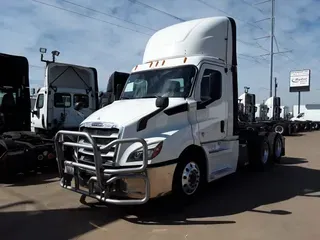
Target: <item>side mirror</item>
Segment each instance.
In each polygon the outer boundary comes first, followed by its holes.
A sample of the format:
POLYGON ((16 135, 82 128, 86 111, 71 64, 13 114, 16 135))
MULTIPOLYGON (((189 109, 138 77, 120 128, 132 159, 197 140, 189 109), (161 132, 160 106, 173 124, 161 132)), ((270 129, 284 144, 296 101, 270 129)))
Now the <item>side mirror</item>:
POLYGON ((122 90, 122 85, 121 84, 117 84, 116 86, 115 95, 115 100, 118 100, 120 97, 122 90))
POLYGON ((98 97, 100 98, 105 94, 103 92, 99 92, 99 93, 98 97))
POLYGON ((35 116, 33 115, 38 115, 38 110, 31 110, 32 116, 33 117, 35 116))
POLYGON ((84 103, 83 105, 83 102, 76 102, 74 108, 76 111, 80 111, 83 107, 84 103))
POLYGON ((169 104, 169 98, 167 97, 157 97, 156 102, 156 107, 163 109, 165 109, 169 104))
POLYGON ((35 88, 32 88, 31 90, 31 94, 34 95, 35 95, 36 91, 35 88))

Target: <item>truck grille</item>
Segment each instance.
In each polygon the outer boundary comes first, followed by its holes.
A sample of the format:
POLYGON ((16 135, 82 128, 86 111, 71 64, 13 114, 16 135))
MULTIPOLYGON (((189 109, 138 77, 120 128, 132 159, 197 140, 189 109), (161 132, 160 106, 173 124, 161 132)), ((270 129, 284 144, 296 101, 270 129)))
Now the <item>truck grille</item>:
MULTIPOLYGON (((110 129, 85 128, 81 128, 80 131, 89 133, 91 136, 96 142, 98 146, 106 145, 114 140, 118 139, 119 135, 119 129, 114 128, 110 129)), ((90 149, 79 148, 78 151, 78 162, 81 163, 85 164, 94 165, 94 158, 93 151, 90 149)), ((107 151, 101 151, 102 160, 103 166, 110 166, 114 165, 115 161, 116 153, 115 155, 116 150, 116 146, 113 146, 112 148, 107 151)), ((80 137, 79 136, 78 141, 78 142, 84 144, 89 144, 88 140, 86 138, 80 137)))

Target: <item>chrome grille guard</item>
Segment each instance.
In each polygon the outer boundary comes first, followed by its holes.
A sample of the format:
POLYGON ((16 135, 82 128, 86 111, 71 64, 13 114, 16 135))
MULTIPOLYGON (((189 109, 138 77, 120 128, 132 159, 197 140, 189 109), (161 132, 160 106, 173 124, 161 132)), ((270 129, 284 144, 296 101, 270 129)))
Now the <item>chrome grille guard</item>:
POLYGON ((98 146, 89 133, 83 132, 61 130, 56 133, 55 138, 56 155, 60 178, 60 185, 64 188, 96 199, 103 202, 119 205, 137 205, 146 203, 150 197, 150 183, 146 173, 146 169, 148 164, 147 154, 148 148, 146 141, 144 139, 138 138, 116 139, 106 145, 98 146), (102 166, 101 150, 107 151, 114 146, 123 143, 134 143, 137 142, 142 143, 143 157, 142 165, 138 167, 130 168, 111 169, 102 166), (139 178, 144 180, 145 184, 145 191, 144 198, 140 199, 114 199, 109 197, 109 185, 122 178, 139 178), (93 151, 94 159, 94 166, 83 164, 76 161, 66 160, 64 154, 63 146, 91 149, 93 151), (94 172, 95 176, 91 177, 88 182, 89 191, 85 191, 80 189, 78 172, 79 168, 94 172), (74 142, 70 142, 64 141, 64 136, 84 137, 88 140, 89 144, 82 144, 74 142), (100 191, 100 194, 95 194, 93 190, 95 181, 96 182, 100 191), (65 177, 72 177, 75 181, 74 188, 71 184, 71 179, 68 184, 65 177))

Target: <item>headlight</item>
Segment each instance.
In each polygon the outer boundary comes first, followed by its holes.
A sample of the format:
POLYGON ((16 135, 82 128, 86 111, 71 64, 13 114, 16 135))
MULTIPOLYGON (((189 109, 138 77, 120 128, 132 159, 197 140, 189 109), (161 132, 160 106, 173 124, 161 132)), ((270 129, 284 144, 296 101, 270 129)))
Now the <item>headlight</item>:
MULTIPOLYGON (((163 142, 158 143, 154 144, 148 146, 147 157, 148 160, 150 160, 156 157, 160 152, 162 148, 163 142)), ((130 154, 128 159, 127 162, 130 162, 143 161, 143 150, 141 149, 135 151, 130 154)))

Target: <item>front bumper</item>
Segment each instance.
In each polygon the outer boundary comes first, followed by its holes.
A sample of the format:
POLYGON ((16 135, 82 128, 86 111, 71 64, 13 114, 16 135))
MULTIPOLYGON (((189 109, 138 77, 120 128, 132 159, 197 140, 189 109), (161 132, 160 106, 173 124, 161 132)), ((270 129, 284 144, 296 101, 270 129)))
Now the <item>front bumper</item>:
POLYGON ((165 194, 171 190, 171 186, 175 164, 168 165, 160 168, 147 168, 148 162, 147 155, 148 147, 146 141, 140 138, 120 139, 115 140, 106 145, 102 145, 98 146, 90 134, 85 132, 65 131, 59 131, 55 137, 55 143, 57 159, 60 177, 60 183, 61 187, 98 200, 105 203, 109 203, 119 205, 137 205, 146 203, 152 197, 157 197, 165 194), (114 146, 121 144, 132 143, 137 143, 141 143, 143 148, 143 158, 142 165, 135 167, 109 167, 103 166, 101 154, 102 149, 105 153, 114 146), (90 149, 93 153, 94 165, 90 165, 79 163, 76 156, 74 160, 66 160, 63 151, 63 146, 78 148, 83 148, 90 149), (85 137, 90 144, 82 144, 74 142, 70 142, 64 141, 65 136, 81 137, 85 137), (149 188, 152 184, 152 190, 149 188))

